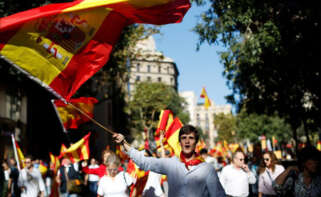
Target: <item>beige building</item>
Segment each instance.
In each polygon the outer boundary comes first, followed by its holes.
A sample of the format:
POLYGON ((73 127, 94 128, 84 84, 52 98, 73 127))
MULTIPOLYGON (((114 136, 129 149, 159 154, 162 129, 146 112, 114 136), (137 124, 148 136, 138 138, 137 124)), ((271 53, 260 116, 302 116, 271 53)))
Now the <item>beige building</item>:
POLYGON ((131 60, 129 85, 128 86, 129 92, 132 92, 135 88, 135 83, 144 81, 157 82, 161 82, 174 87, 177 91, 178 87, 178 83, 177 79, 179 74, 177 67, 174 61, 170 58, 162 56, 164 55, 157 51, 155 42, 152 36, 146 39, 138 42, 135 49, 138 54, 135 59, 131 60))
POLYGON ((211 106, 207 109, 206 110, 202 102, 202 104, 197 103, 198 98, 193 91, 182 91, 184 92, 179 92, 180 96, 184 97, 187 102, 186 110, 189 112, 190 116, 190 124, 199 127, 204 131, 202 132, 206 132, 208 136, 208 139, 206 139, 206 144, 210 146, 210 147, 214 147, 214 143, 215 139, 217 136, 217 130, 215 129, 214 120, 216 114, 218 114, 222 113, 227 114, 232 113, 232 106, 230 105, 216 105, 211 99, 211 106))

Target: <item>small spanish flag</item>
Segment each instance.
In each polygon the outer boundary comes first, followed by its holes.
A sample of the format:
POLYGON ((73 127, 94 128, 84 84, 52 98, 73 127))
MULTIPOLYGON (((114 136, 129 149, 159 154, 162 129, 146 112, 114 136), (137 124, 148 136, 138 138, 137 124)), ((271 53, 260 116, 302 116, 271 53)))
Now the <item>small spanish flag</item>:
POLYGON ((24 159, 24 155, 20 147, 16 141, 15 142, 16 148, 19 161, 18 161, 22 169, 23 168, 25 167, 24 159))
POLYGON ((208 109, 209 106, 211 106, 211 102, 209 98, 208 97, 207 93, 205 89, 205 87, 203 87, 202 90, 200 97, 205 99, 204 105, 205 109, 208 109))
POLYGON ((164 138, 165 143, 163 144, 167 144, 166 143, 170 145, 174 152, 177 157, 180 158, 181 148, 179 141, 179 132, 181 128, 183 125, 181 121, 176 117, 173 121, 169 128, 166 132, 164 136, 165 140, 164 138))
POLYGON ((68 148, 66 149, 64 148, 59 156, 59 159, 65 156, 66 156, 70 159, 72 163, 78 162, 82 160, 86 160, 89 159, 90 154, 89 145, 89 138, 91 133, 89 133, 80 140, 73 144, 68 148))

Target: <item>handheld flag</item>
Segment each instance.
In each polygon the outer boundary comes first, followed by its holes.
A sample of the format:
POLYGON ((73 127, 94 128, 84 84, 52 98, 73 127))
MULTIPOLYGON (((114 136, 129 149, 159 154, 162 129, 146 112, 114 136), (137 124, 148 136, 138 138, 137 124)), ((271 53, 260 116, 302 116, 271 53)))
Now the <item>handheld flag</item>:
POLYGON ((53 171, 55 174, 60 166, 60 162, 58 156, 56 156, 51 153, 49 153, 50 161, 50 169, 53 170, 53 171))
POLYGON ((24 159, 24 155, 20 147, 16 141, 15 140, 15 144, 16 148, 19 161, 18 161, 22 169, 23 168, 25 167, 24 159))
POLYGON ((181 121, 176 117, 173 121, 169 128, 166 132, 164 136, 165 140, 171 147, 174 151, 176 156, 179 158, 180 156, 181 151, 181 147, 179 143, 179 133, 180 129, 183 125, 181 121))
POLYGON ((202 90, 200 97, 205 99, 204 105, 205 109, 208 109, 209 106, 211 106, 211 102, 208 97, 207 93, 205 89, 205 87, 203 87, 202 90))
POLYGON ((129 174, 136 180, 135 184, 132 185, 130 189, 130 197, 141 196, 142 196, 143 190, 146 184, 148 178, 149 172, 149 171, 146 172, 142 170, 130 159, 128 163, 127 172, 129 174))
MULTIPOLYGON (((89 121, 89 119, 73 107, 71 105, 67 104, 60 100, 54 100, 54 102, 53 102, 59 117, 63 125, 66 130, 70 128, 73 129, 77 129, 79 125, 89 121)), ((93 118, 94 114, 93 115, 94 106, 98 101, 98 100, 92 97, 82 97, 78 98, 71 98, 69 102, 85 113, 90 117, 93 118)))
POLYGON ((89 149, 89 138, 91 133, 89 133, 80 140, 73 144, 68 148, 63 150, 62 151, 59 157, 59 159, 65 156, 69 157, 72 163, 78 162, 82 160, 86 160, 89 159, 90 152, 89 149))
POLYGON ((12 134, 11 133, 11 138, 14 152, 16 163, 17 161, 17 166, 19 170, 23 168, 24 168, 24 156, 18 144, 15 139, 14 135, 12 134))
POLYGON ((64 3, 51 4, 21 12, 7 17, 0 18, 0 54, 3 58, 54 94, 59 98, 65 100, 69 100, 82 84, 101 68, 108 60, 109 56, 121 33, 123 28, 128 25, 135 23, 144 23, 161 25, 164 24, 180 22, 190 7, 190 0, 77 0, 72 2, 64 3))

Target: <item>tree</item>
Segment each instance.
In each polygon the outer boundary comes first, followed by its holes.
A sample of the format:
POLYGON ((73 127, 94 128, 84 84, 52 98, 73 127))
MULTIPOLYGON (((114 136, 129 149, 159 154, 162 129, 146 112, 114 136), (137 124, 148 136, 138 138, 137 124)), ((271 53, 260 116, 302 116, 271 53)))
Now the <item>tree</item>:
POLYGON ((224 140, 230 143, 236 142, 237 141, 236 130, 236 117, 232 114, 227 114, 222 113, 215 115, 214 122, 214 124, 218 132, 218 140, 220 141, 224 141, 224 140))
POLYGON ((297 140, 296 129, 303 125, 307 136, 308 131, 317 131, 320 127, 320 60, 319 56, 320 50, 320 7, 318 1, 302 1, 298 0, 288 1, 284 0, 278 1, 271 0, 267 1, 243 0, 195 0, 199 5, 209 3, 209 9, 202 16, 202 20, 194 29, 199 35, 198 48, 203 43, 215 44, 222 43, 228 49, 221 53, 221 60, 225 68, 223 75, 229 80, 229 86, 234 92, 226 98, 231 102, 239 105, 239 110, 244 106, 249 113, 266 114, 272 115, 276 112, 290 123, 293 131, 293 137, 297 140))
POLYGON ((141 133, 145 128, 149 131, 153 128, 157 127, 158 120, 158 116, 161 110, 165 109, 169 109, 173 112, 174 116, 179 116, 180 120, 184 123, 189 121, 187 116, 184 114, 184 110, 183 106, 186 101, 181 97, 178 94, 173 88, 163 83, 140 82, 135 85, 135 89, 131 98, 128 104, 128 109, 132 119, 131 119, 133 127, 136 131, 136 135, 141 133), (183 120, 181 115, 185 117, 183 120))
POLYGON ((252 142, 259 142, 259 137, 264 136, 270 139, 274 136, 278 141, 289 142, 291 133, 291 128, 289 124, 285 122, 285 120, 281 118, 276 115, 270 116, 264 114, 260 115, 253 113, 248 115, 243 109, 242 112, 238 114, 237 119, 237 124, 236 122, 237 128, 236 133, 239 139, 248 139, 252 142))

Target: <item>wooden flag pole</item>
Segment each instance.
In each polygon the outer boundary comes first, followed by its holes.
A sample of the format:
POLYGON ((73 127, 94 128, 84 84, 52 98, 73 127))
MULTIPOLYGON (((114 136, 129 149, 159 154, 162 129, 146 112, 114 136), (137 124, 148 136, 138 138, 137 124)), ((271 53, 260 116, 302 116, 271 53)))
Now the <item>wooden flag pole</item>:
MULTIPOLYGON (((83 115, 85 116, 94 123, 109 133, 113 135, 117 133, 109 129, 94 119, 92 118, 87 114, 77 107, 71 103, 67 102, 67 104, 71 105, 71 106, 83 115)), ((124 142, 129 145, 127 141, 125 139, 124 142)))

